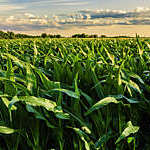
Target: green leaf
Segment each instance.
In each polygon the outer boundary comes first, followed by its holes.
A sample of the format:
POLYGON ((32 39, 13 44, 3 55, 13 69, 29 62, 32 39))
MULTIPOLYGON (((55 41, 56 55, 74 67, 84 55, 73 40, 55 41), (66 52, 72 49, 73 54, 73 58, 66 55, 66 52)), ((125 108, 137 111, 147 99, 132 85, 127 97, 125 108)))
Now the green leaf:
POLYGON ((52 89, 52 91, 59 91, 64 93, 71 97, 78 99, 80 97, 77 95, 78 94, 74 92, 66 89, 52 89))
POLYGON ((88 115, 94 111, 104 107, 105 106, 111 103, 113 103, 118 104, 119 102, 113 97, 107 97, 103 99, 98 102, 91 107, 85 114, 86 115, 88 115))
POLYGON ((127 124, 127 126, 122 133, 118 139, 117 138, 116 145, 118 143, 123 139, 129 136, 130 135, 138 132, 139 128, 138 126, 133 126, 131 121, 130 120, 127 124))
POLYGON ((88 139, 89 141, 89 139, 88 135, 83 132, 83 131, 78 128, 73 128, 71 127, 79 136, 84 143, 85 144, 85 148, 86 150, 90 150, 90 146, 86 139, 88 139))
POLYGON ((59 88, 60 87, 60 83, 59 82, 55 82, 50 80, 49 79, 42 71, 32 66, 31 66, 39 76, 41 80, 44 87, 48 90, 55 89, 55 88, 59 88))
POLYGON ((26 107, 27 111, 34 114, 37 119, 44 120, 49 128, 57 128, 49 122, 44 116, 43 114, 39 112, 30 105, 26 105, 26 107))
POLYGON ((129 144, 136 138, 132 137, 128 137, 127 140, 127 141, 129 144))
POLYGON ((16 132, 16 130, 3 126, 0 126, 0 133, 3 134, 12 134, 16 132))
POLYGON ((132 72, 131 73, 130 71, 129 76, 139 80, 140 83, 144 84, 144 82, 141 78, 141 77, 136 74, 132 72))
POLYGON ((14 103, 21 101, 21 102, 25 102, 25 103, 30 105, 33 106, 41 106, 45 108, 49 111, 53 111, 54 113, 54 108, 56 107, 56 103, 53 101, 47 99, 35 97, 33 96, 19 96, 21 97, 14 96, 9 105, 9 109, 10 108, 14 105, 14 103))
POLYGON ((125 83, 127 86, 127 88, 131 96, 132 96, 132 92, 131 89, 135 91, 140 93, 141 94, 142 93, 139 87, 136 83, 131 80, 128 81, 122 80, 124 84, 125 83))
POLYGON ((65 109, 65 110, 71 117, 79 122, 83 127, 87 127, 88 132, 91 132, 89 125, 85 122, 83 121, 84 120, 79 117, 81 116, 77 116, 74 114, 65 109))
POLYGON ((27 84, 27 88, 31 93, 32 95, 33 93, 33 86, 36 90, 36 78, 30 66, 30 65, 27 64, 26 67, 26 78, 27 84))
POLYGON ((140 102, 133 98, 128 98, 124 96, 123 96, 129 103, 133 104, 140 103, 140 102))
MULTIPOLYGON (((6 107, 9 108, 10 101, 6 98, 5 97, 1 97, 2 100, 6 107)), ((13 107, 12 105, 11 110, 16 110, 18 108, 14 106, 13 107)))
POLYGON ((64 113, 61 106, 58 106, 54 108, 54 111, 57 118, 62 119, 70 119, 70 117, 68 113, 64 113))
POLYGON ((5 59, 10 58, 12 60, 22 68, 23 68, 25 64, 26 63, 20 60, 16 57, 8 53, 5 53, 2 55, 8 57, 5 59))
POLYGON ((0 77, 0 81, 4 82, 4 83, 8 81, 11 83, 14 83, 17 88, 22 89, 20 90, 27 92, 25 93, 30 93, 30 91, 28 91, 28 89, 23 85, 19 83, 11 81, 11 80, 4 77, 0 77))
POLYGON ((107 53, 108 57, 112 62, 112 64, 115 64, 114 58, 115 58, 113 54, 110 54, 106 47, 104 47, 105 52, 107 53))
POLYGON ((86 126, 84 126, 80 128, 86 133, 89 134, 91 134, 91 130, 86 126))
POLYGON ((139 87, 136 83, 131 80, 130 80, 128 84, 131 88, 140 93, 142 93, 139 87))
POLYGON ((104 95, 102 86, 98 79, 97 74, 96 76, 95 70, 93 67, 91 70, 91 77, 95 85, 96 85, 95 89, 99 98, 104 98, 104 95))
POLYGON ((85 100, 86 99, 90 106, 92 106, 94 102, 94 100, 88 95, 82 91, 80 90, 81 95, 84 96, 85 100))
POLYGON ((100 148, 102 145, 103 144, 107 142, 111 137, 112 132, 110 130, 108 133, 99 138, 97 142, 95 144, 96 148, 100 148))

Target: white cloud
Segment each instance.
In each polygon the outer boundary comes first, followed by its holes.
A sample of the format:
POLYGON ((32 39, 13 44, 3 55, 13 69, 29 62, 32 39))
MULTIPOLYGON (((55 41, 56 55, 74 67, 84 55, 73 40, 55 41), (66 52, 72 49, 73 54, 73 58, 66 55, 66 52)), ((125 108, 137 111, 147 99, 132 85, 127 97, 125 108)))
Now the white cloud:
POLYGON ((150 8, 138 7, 135 9, 130 11, 120 10, 116 10, 104 9, 96 10, 92 10, 86 9, 88 10, 82 10, 78 12, 82 14, 83 15, 87 15, 88 13, 91 17, 91 18, 95 19, 96 18, 106 18, 110 17, 115 18, 123 18, 128 17, 126 18, 133 17, 146 16, 150 16, 150 8))
POLYGON ((137 13, 150 11, 150 8, 141 7, 137 7, 134 11, 134 12, 138 12, 137 13))
POLYGON ((7 26, 8 30, 9 28, 13 28, 15 30, 33 30, 37 29, 41 30, 53 28, 58 29, 68 29, 76 27, 76 28, 80 28, 101 26, 124 25, 150 25, 150 8, 145 8, 139 7, 131 11, 119 10, 112 10, 108 9, 104 10, 103 9, 97 10, 83 10, 69 14, 63 14, 50 16, 46 14, 42 16, 38 16, 29 12, 24 13, 15 15, 12 15, 7 18, 0 18, 0 29, 5 26, 7 26))
POLYGON ((36 16, 30 13, 24 13, 25 16, 29 18, 36 18, 36 16))

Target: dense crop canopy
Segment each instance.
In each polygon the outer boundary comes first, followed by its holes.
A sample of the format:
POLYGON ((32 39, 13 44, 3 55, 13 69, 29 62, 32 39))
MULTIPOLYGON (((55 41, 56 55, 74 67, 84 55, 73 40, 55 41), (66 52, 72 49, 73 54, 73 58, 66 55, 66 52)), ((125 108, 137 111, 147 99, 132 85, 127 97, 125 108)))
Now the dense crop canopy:
POLYGON ((150 107, 150 39, 108 39, 106 40, 96 39, 26 39, 24 40, 0 40, 0 142, 0 149, 27 150, 31 149, 36 150, 46 150, 50 149, 63 150, 128 150, 143 149, 147 150, 150 146, 150 115, 149 111, 150 107))

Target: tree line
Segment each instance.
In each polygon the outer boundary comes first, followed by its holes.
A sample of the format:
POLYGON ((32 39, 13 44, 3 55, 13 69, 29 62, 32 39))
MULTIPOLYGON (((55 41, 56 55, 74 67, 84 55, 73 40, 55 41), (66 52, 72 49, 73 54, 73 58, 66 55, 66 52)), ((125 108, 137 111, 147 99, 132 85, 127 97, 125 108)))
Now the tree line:
MULTIPOLYGON (((55 35, 53 35, 45 33, 41 33, 43 34, 37 36, 24 34, 19 33, 15 34, 15 33, 10 31, 4 32, 5 31, 0 31, 0 39, 10 39, 25 38, 62 38, 64 37, 59 34, 55 35)), ((103 38, 107 38, 107 36, 105 35, 98 36, 97 34, 88 35, 88 34, 83 33, 81 34, 75 34, 70 37, 71 38, 99 38, 99 37, 103 38)), ((115 36, 115 38, 130 38, 127 36, 115 36)))
POLYGON ((25 38, 59 38, 63 37, 60 35, 52 35, 44 33, 43 33, 40 35, 35 35, 37 36, 32 35, 17 33, 16 35, 14 32, 6 31, 8 32, 0 31, 0 39, 10 39, 25 38))

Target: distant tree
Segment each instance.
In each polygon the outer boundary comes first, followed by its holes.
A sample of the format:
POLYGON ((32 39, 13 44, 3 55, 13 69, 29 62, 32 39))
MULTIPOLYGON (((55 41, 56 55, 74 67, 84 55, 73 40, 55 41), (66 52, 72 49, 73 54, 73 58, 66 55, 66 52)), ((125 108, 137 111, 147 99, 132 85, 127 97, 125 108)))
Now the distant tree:
POLYGON ((46 33, 42 33, 41 36, 42 38, 46 38, 47 36, 47 34, 46 33))
POLYGON ((23 34, 16 34, 15 37, 18 38, 26 38, 27 36, 23 34))
POLYGON ((87 36, 90 38, 98 38, 98 35, 94 34, 94 35, 87 36))
POLYGON ((75 34, 71 36, 73 37, 71 38, 79 38, 79 34, 75 34))
POLYGON ((15 34, 12 32, 8 31, 7 34, 9 39, 14 39, 15 38, 15 34))
POLYGON ((72 35, 72 38, 88 38, 89 36, 87 34, 83 33, 82 34, 78 34, 72 35))
POLYGON ((48 36, 47 34, 47 37, 52 38, 61 38, 62 36, 58 34, 57 35, 53 35, 49 34, 48 36))
POLYGON ((7 33, 4 33, 3 36, 4 39, 9 39, 9 37, 7 33))
POLYGON ((15 34, 15 38, 22 38, 20 39, 25 38, 37 38, 37 36, 28 35, 24 34, 15 34))
POLYGON ((50 38, 54 38, 54 36, 50 34, 47 36, 50 38))
POLYGON ((0 38, 2 39, 4 36, 4 32, 2 31, 0 31, 0 38))
POLYGON ((89 36, 84 33, 82 33, 81 36, 81 38, 89 38, 87 37, 89 36))
POLYGON ((104 35, 101 35, 101 38, 106 38, 108 36, 104 35))
POLYGON ((94 34, 94 36, 93 34, 94 38, 98 38, 98 35, 94 34))
POLYGON ((61 38, 61 35, 57 34, 59 35, 54 36, 57 38, 61 38))

